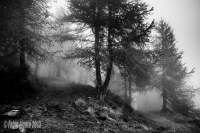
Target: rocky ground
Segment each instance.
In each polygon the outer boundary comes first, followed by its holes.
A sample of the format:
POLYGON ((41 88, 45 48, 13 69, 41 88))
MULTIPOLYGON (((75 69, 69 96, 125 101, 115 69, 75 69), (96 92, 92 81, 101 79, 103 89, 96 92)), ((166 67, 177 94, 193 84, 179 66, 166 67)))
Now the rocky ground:
POLYGON ((76 84, 65 85, 58 81, 55 81, 55 84, 47 85, 47 83, 51 81, 48 79, 41 79, 46 85, 43 86, 43 91, 37 95, 31 98, 25 99, 21 101, 9 103, 5 103, 0 105, 0 132, 5 133, 16 133, 20 132, 33 133, 200 133, 200 123, 198 119, 190 118, 185 117, 178 114, 145 113, 145 112, 134 111, 117 96, 113 95, 112 93, 108 93, 107 97, 103 100, 96 100, 96 93, 93 87, 84 85, 76 84), (13 123, 15 122, 20 122, 18 123, 13 123))

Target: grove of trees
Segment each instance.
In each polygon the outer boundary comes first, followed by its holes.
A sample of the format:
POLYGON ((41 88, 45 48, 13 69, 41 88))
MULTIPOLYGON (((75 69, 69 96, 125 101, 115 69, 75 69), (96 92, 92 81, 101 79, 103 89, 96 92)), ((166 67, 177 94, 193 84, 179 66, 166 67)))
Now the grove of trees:
MULTIPOLYGON (((6 80, 4 84, 10 82, 17 73, 24 76, 14 78, 21 87, 22 81, 26 81, 28 71, 26 58, 30 60, 36 64, 35 76, 37 76, 40 61, 54 56, 55 52, 49 52, 48 48, 61 42, 71 41, 75 47, 62 58, 63 60, 74 59, 78 59, 81 64, 89 68, 94 68, 95 83, 99 98, 105 97, 111 78, 115 71, 115 67, 119 70, 120 76, 124 83, 125 92, 124 94, 125 100, 131 105, 131 93, 135 87, 140 91, 147 91, 149 88, 158 90, 161 93, 163 100, 162 112, 173 111, 177 111, 186 115, 194 108, 194 104, 192 98, 198 90, 186 84, 186 79, 194 73, 194 69, 189 72, 182 60, 183 52, 178 50, 176 43, 176 39, 171 26, 166 21, 160 20, 157 24, 153 20, 148 23, 148 17, 153 12, 153 8, 140 0, 68 0, 65 8, 67 12, 57 20, 51 19, 52 15, 49 11, 48 0, 0 0, 0 69, 1 77, 0 82, 2 83, 6 80), (62 32, 58 32, 58 26, 63 27, 62 32), (75 25, 73 30, 70 30, 69 25, 75 25), (20 67, 16 73, 16 63, 20 67), (5 78, 9 73, 11 78, 5 78), (15 65, 10 67, 10 63, 15 65), (155 34, 151 33, 155 30, 155 34), (24 71, 26 74, 22 74, 24 71), (129 99, 127 95, 129 93, 129 99)), ((62 68, 58 60, 56 73, 57 77, 61 77, 62 68)))
POLYGON ((85 46, 74 50, 73 54, 70 54, 71 58, 83 58, 82 63, 86 65, 95 67, 96 81, 96 87, 100 94, 105 94, 111 77, 112 71, 114 65, 118 67, 122 73, 127 73, 132 79, 136 81, 135 84, 142 85, 150 79, 150 74, 152 67, 152 63, 154 59, 155 52, 149 49, 148 48, 148 38, 154 25, 154 20, 150 24, 145 22, 145 18, 150 14, 153 8, 148 9, 148 4, 139 1, 115 0, 71 0, 69 2, 69 13, 63 17, 62 21, 69 23, 76 23, 79 27, 79 31, 82 30, 82 31, 89 30, 91 34, 91 38, 87 39, 81 39, 85 41, 85 46), (102 73, 104 76, 106 80, 102 81, 102 73))
MULTIPOLYGON (((48 10, 48 0, 0 0, 0 13, 1 11, 0 18, 0 65, 1 71, 0 78, 1 86, 7 86, 6 90, 1 90, 2 92, 5 91, 16 93, 26 90, 26 88, 29 88, 29 84, 27 79, 30 71, 28 64, 28 59, 36 62, 36 59, 41 58, 49 57, 50 54, 44 46, 52 44, 52 39, 49 37, 50 33, 50 28, 52 24, 50 18, 51 15, 48 10)), ((8 94, 0 93, 4 96, 8 94)))
POLYGON ((0 2, 1 10, 1 44, 1 60, 5 60, 11 56, 11 55, 15 55, 17 53, 21 54, 20 55, 20 66, 25 66, 25 58, 26 54, 28 57, 36 59, 36 55, 40 57, 42 57, 46 56, 47 52, 46 51, 42 46, 46 43, 50 44, 51 41, 47 34, 48 34, 49 28, 51 24, 49 18, 50 14, 48 11, 47 0, 13 0, 7 1, 3 0, 0 2))

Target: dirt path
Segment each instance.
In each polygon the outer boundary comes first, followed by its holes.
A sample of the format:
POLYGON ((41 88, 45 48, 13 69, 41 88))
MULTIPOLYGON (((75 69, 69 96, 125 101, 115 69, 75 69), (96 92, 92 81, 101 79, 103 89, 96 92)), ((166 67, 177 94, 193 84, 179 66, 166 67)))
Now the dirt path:
POLYGON ((163 116, 157 114, 145 112, 140 112, 142 115, 148 119, 149 119, 155 122, 157 125, 166 129, 169 129, 173 131, 184 131, 189 133, 193 131, 189 130, 194 126, 189 124, 183 123, 185 124, 177 123, 163 116))

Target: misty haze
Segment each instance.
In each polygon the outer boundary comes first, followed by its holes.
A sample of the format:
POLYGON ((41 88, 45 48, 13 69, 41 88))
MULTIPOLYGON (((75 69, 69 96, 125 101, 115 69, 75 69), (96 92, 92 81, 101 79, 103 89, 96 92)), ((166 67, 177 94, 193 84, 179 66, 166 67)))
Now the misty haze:
POLYGON ((200 17, 196 15, 200 10, 200 2, 196 0, 190 1, 153 0, 57 0, 1 0, 0 5, 0 93, 0 132, 47 133, 51 132, 76 133, 143 133, 147 132, 164 133, 200 133, 200 103, 199 99, 200 89, 200 64, 198 61, 199 53, 200 17), (184 12, 185 17, 181 18, 184 12))

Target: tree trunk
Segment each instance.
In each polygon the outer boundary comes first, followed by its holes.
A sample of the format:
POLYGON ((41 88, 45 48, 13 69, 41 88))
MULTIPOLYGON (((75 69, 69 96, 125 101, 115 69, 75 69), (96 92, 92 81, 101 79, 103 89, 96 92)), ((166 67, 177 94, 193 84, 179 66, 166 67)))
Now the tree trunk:
POLYGON ((56 77, 56 65, 57 64, 53 63, 53 75, 52 76, 53 78, 56 77))
POLYGON ((94 18, 96 22, 95 23, 95 29, 94 27, 95 33, 95 45, 94 43, 95 47, 95 61, 96 77, 96 88, 98 92, 99 93, 102 87, 101 71, 100 56, 100 25, 99 21, 100 13, 99 0, 98 2, 94 9, 94 18))
POLYGON ((56 66, 57 68, 56 77, 61 77, 61 69, 60 62, 57 62, 56 66))
POLYGON ((22 1, 19 1, 18 5, 19 3, 19 5, 21 17, 20 15, 20 26, 21 30, 20 28, 21 32, 21 39, 19 40, 20 52, 20 68, 22 71, 25 66, 25 47, 24 49, 25 43, 25 37, 24 39, 25 35, 24 31, 25 27, 25 23, 24 25, 25 21, 25 15, 23 7, 23 5, 22 1))
POLYGON ((108 11, 109 9, 109 18, 108 33, 108 45, 107 49, 109 53, 109 57, 107 58, 109 58, 109 62, 107 70, 106 78, 103 85, 102 90, 103 88, 103 94, 106 92, 110 81, 112 71, 113 67, 113 55, 112 52, 113 54, 112 49, 111 32, 111 25, 110 20, 111 14, 110 9, 111 11, 110 7, 110 5, 108 11))
POLYGON ((127 98, 128 100, 127 95, 127 84, 126 77, 124 77, 125 82, 124 85, 125 89, 124 96, 125 102, 127 102, 127 98))
POLYGON ((107 72, 106 78, 103 85, 102 90, 103 88, 102 92, 105 93, 108 87, 110 81, 112 70, 112 63, 110 62, 108 67, 107 72))
POLYGON ((39 66, 40 68, 39 63, 39 58, 36 54, 36 67, 34 75, 37 77, 39 77, 39 68, 40 70, 39 66))
POLYGON ((132 88, 131 87, 132 83, 132 79, 130 75, 129 77, 129 101, 128 99, 129 103, 128 103, 131 107, 132 99, 132 88))
POLYGON ((25 48, 24 50, 25 41, 23 38, 20 42, 19 40, 20 46, 20 67, 22 71, 23 69, 24 68, 26 64, 25 63, 25 48))
POLYGON ((166 112, 167 110, 167 93, 165 89, 163 89, 163 102, 162 111, 160 112, 166 112))
POLYGON ((100 68, 100 62, 99 49, 100 49, 99 46, 100 48, 99 44, 100 46, 99 39, 99 34, 100 30, 99 27, 95 27, 95 61, 96 75, 96 86, 98 93, 102 87, 101 71, 100 68))

